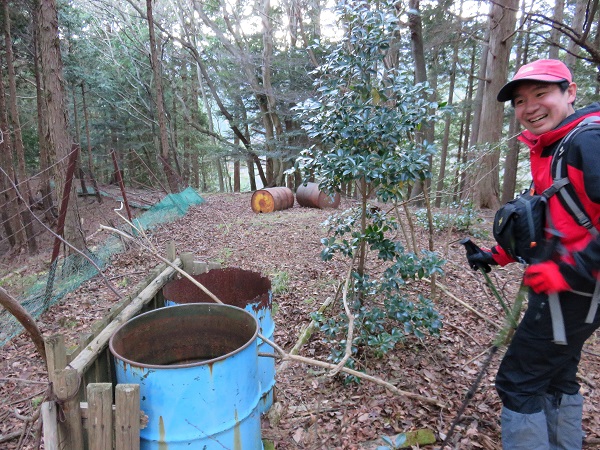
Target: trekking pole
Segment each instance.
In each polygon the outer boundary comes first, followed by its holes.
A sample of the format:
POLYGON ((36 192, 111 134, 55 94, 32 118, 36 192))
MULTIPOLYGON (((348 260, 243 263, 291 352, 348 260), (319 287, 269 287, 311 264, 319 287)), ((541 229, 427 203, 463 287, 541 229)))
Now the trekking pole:
MULTIPOLYGON (((483 274, 489 287, 497 298, 506 314, 506 324, 497 334, 493 341, 492 346, 475 380, 469 389, 458 411, 457 415, 453 421, 440 449, 443 449, 450 441, 455 431, 457 425, 460 421, 467 407, 474 396, 494 356, 501 347, 509 344, 516 329, 518 321, 528 289, 522 282, 519 288, 512 309, 509 309, 494 285, 487 273, 484 267, 477 265, 475 268, 479 269, 483 274)), ((481 251, 481 249, 467 237, 459 242, 465 246, 468 255, 481 251)))
MULTIPOLYGON (((493 295, 497 298, 507 317, 512 317, 511 312, 503 298, 497 290, 494 284, 488 274, 489 270, 489 266, 486 264, 487 268, 477 264, 473 264, 472 267, 474 269, 478 269, 483 275, 485 279, 486 283, 492 292, 493 295)), ((476 253, 482 252, 481 248, 467 237, 461 240, 460 244, 464 245, 468 255, 478 254, 476 253)), ((511 324, 516 328, 516 322, 511 324)))
POLYGON ((521 284, 517 293, 513 307, 509 312, 506 318, 506 324, 497 334, 494 340, 487 357, 482 366, 475 380, 470 387, 456 416, 452 423, 448 432, 441 446, 441 450, 449 443, 455 431, 456 426, 460 421, 467 407, 474 396, 494 356, 501 347, 509 344, 516 329, 516 324, 521 312, 524 300, 529 289, 523 284, 521 284))

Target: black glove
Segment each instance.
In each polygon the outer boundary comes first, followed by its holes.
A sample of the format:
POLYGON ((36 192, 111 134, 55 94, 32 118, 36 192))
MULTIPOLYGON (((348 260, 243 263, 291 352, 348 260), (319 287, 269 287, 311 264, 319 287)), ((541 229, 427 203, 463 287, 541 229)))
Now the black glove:
POLYGON ((460 243, 465 246, 467 254, 467 259, 470 267, 474 270, 481 269, 488 273, 491 271, 491 265, 498 265, 498 263, 494 260, 492 250, 481 248, 474 243, 468 238, 461 240, 460 243))

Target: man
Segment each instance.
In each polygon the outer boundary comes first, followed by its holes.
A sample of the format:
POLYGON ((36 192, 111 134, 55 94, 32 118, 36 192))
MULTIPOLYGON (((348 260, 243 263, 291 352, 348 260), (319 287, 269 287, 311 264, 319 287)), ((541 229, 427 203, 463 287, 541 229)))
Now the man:
MULTIPOLYGON (((547 200, 552 225, 560 234, 560 250, 547 261, 529 265, 524 273, 524 284, 529 286, 528 308, 500 365, 496 379, 496 389, 503 403, 501 418, 503 449, 510 450, 582 449, 583 436, 581 421, 583 402, 576 376, 583 344, 600 325, 600 314, 595 314, 590 323, 586 323, 600 263, 600 238, 578 223, 562 203, 557 194, 547 200), (565 326, 567 345, 554 344, 548 295, 558 293, 565 326)), ((554 150, 564 136, 588 116, 600 116, 600 103, 576 111, 573 106, 576 96, 577 87, 568 68, 558 60, 541 59, 521 67, 510 81, 500 91, 496 99, 502 102, 510 101, 520 123, 525 129, 518 138, 529 147, 531 168, 535 192, 539 194, 552 185, 551 163, 554 150)), ((596 228, 600 230, 600 130, 591 128, 574 136, 566 150, 567 175, 585 211, 596 228)), ((468 257, 471 266, 503 265, 513 261, 499 245, 490 250, 484 249, 468 257)))

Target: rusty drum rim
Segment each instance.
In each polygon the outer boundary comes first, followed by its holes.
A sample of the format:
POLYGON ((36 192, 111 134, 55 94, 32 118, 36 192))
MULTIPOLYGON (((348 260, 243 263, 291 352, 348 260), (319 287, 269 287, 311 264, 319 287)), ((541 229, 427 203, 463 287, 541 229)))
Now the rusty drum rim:
POLYGON ((116 329, 109 339, 109 349, 114 358, 119 360, 131 366, 146 369, 153 369, 172 370, 210 365, 231 357, 236 354, 241 352, 250 346, 253 342, 257 341, 260 325, 258 321, 252 314, 245 310, 236 306, 217 303, 190 303, 160 308, 140 314, 130 319, 116 329), (180 364, 171 364, 165 365, 144 363, 131 360, 122 356, 114 349, 113 340, 123 328, 138 320, 143 320, 149 315, 155 314, 176 308, 188 308, 197 309, 199 305, 238 310, 248 317, 251 318, 255 325, 255 329, 253 335, 245 343, 229 353, 213 358, 197 362, 180 364))

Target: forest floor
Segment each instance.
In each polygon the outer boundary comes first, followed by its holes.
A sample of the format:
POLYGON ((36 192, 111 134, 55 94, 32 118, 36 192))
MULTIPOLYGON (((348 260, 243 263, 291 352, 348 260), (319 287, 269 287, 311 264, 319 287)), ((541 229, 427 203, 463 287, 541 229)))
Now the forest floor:
MULTIPOLYGON (((280 449, 365 449, 384 444, 379 438, 417 429, 431 429, 438 443, 419 448, 439 448, 472 384, 480 371, 497 330, 493 323, 502 323, 502 311, 485 286, 481 275, 467 268, 464 249, 457 241, 465 235, 445 230, 434 235, 435 250, 445 259, 444 273, 434 297, 436 307, 443 317, 441 336, 420 339, 411 336, 383 357, 361 359, 361 369, 393 384, 401 390, 436 399, 443 407, 415 400, 390 392, 380 385, 365 381, 359 384, 344 384, 342 375, 330 377, 327 370, 294 362, 277 371, 275 391, 278 413, 263 417, 262 435, 280 449), (472 306, 480 315, 471 312, 457 300, 472 306)), ((325 263, 320 258, 320 239, 327 235, 322 223, 333 211, 298 207, 267 214, 254 214, 250 206, 251 193, 204 195, 206 203, 194 207, 181 219, 152 230, 149 234, 151 241, 164 253, 168 241, 175 241, 178 252, 193 252, 195 258, 258 272, 272 279, 274 295, 275 343, 287 350, 293 347, 302 328, 310 322, 310 313, 317 310, 328 297, 334 296, 347 271, 344 261, 337 259, 325 263)), ((28 336, 22 333, 0 349, 0 449, 35 448, 35 434, 23 419, 33 415, 47 387, 47 370, 28 336)), ((68 344, 77 342, 77 336, 91 329, 93 322, 101 318, 119 298, 106 287, 104 279, 96 277, 68 295, 37 320, 43 335, 64 334, 68 344)), ((501 405, 494 389, 494 377, 503 348, 492 362, 456 429, 450 449, 501 449, 499 417, 501 405)), ((595 334, 585 346, 579 373, 582 392, 586 400, 584 414, 585 448, 596 448, 600 437, 600 342, 595 334)), ((159 261, 138 247, 114 257, 104 274, 124 296, 134 288, 159 261)), ((32 259, 24 256, 2 256, 0 272, 1 285, 14 295, 18 295, 18 279, 29 273, 35 273, 48 264, 49 253, 32 259)), ((111 209, 117 204, 108 200, 100 207, 91 198, 79 201, 86 233, 98 241, 103 233, 93 233, 99 225, 120 221, 111 209)), ((520 281, 521 268, 513 265, 493 270, 492 279, 510 299, 520 281)), ((330 354, 323 335, 318 331, 299 353, 304 356, 325 361, 330 354)), ((414 281, 406 285, 408 296, 431 295, 430 283, 414 281)), ((428 235, 420 228, 416 233, 420 248, 427 248, 428 235)), ((491 230, 489 216, 477 229, 491 230)), ((343 199, 340 209, 350 206, 353 200, 343 199)))

